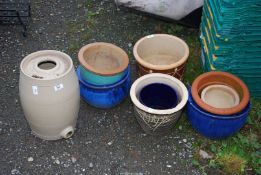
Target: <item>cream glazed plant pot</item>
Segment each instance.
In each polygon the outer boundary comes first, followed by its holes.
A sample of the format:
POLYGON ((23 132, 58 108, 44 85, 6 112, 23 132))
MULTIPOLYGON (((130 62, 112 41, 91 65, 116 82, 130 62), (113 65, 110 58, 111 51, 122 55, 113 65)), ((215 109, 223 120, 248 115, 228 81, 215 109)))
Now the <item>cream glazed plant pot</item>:
POLYGON ((188 92, 186 87, 181 81, 176 78, 169 75, 158 73, 151 73, 143 76, 137 79, 133 84, 130 91, 130 96, 132 101, 134 105, 134 110, 137 120, 143 129, 146 133, 154 135, 158 135, 163 134, 169 132, 178 119, 179 119, 188 99, 188 92), (161 88, 162 85, 166 86, 174 91, 175 95, 173 96, 169 90, 161 88), (150 93, 147 93, 147 96, 142 94, 143 90, 146 92, 151 91, 150 93), (144 105, 147 100, 150 104, 151 105, 144 105), (161 108, 164 104, 168 108, 161 108), (153 102, 158 101, 157 104, 153 102), (160 88, 156 88, 157 85, 160 88), (151 104, 149 100, 152 100, 151 104), (154 105, 156 107, 151 107, 154 105))
POLYGON ((143 37, 135 43, 133 50, 133 54, 136 60, 137 72, 139 77, 150 73, 161 73, 170 75, 182 81, 184 75, 186 63, 189 56, 189 48, 187 44, 181 39, 175 36, 166 34, 154 34, 143 37))
POLYGON ((30 54, 23 59, 20 65, 20 72, 19 89, 21 104, 26 118, 34 134, 39 137, 46 140, 55 140, 63 138, 68 138, 72 136, 74 132, 78 115, 80 99, 79 86, 78 80, 74 69, 72 60, 67 54, 53 50, 44 50, 30 54))

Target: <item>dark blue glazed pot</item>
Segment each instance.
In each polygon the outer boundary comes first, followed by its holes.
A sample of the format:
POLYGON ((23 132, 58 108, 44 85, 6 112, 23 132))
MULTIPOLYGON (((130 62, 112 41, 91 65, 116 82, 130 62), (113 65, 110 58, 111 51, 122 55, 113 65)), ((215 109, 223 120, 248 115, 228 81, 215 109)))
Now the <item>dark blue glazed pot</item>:
POLYGON ((105 86, 96 86, 85 82, 82 78, 80 73, 80 69, 78 66, 77 71, 77 75, 79 80, 80 86, 80 93, 82 98, 89 104, 95 107, 100 108, 110 108, 115 106, 119 104, 129 93, 130 88, 131 84, 130 71, 130 67, 128 67, 126 75, 119 81, 117 83, 105 86))
POLYGON ((194 129, 196 129, 199 133, 208 138, 213 139, 223 139, 228 137, 232 135, 238 131, 242 128, 246 121, 251 108, 251 103, 249 103, 245 109, 239 113, 238 114, 230 115, 225 116, 212 114, 205 111, 198 106, 193 99, 191 95, 191 91, 190 90, 187 106, 187 116, 194 129))

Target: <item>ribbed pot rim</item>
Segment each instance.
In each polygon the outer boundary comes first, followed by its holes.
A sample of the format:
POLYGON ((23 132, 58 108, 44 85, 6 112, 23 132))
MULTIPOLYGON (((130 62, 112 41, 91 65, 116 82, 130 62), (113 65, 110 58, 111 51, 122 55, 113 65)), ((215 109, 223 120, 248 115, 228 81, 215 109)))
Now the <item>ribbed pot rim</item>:
POLYGON ((146 36, 138 40, 135 44, 133 49, 133 53, 135 58, 138 63, 145 67, 155 70, 166 70, 175 68, 185 63, 187 60, 189 56, 189 48, 185 41, 175 36, 167 34, 152 34, 147 36, 146 36), (145 61, 139 56, 138 52, 138 48, 141 43, 145 40, 152 38, 154 37, 166 37, 171 38, 178 41, 183 45, 185 49, 185 53, 184 55, 179 61, 169 65, 154 65, 145 61))
POLYGON ((207 117, 213 118, 215 119, 224 120, 237 119, 243 117, 244 117, 244 115, 250 111, 251 107, 251 103, 250 100, 246 107, 245 109, 244 109, 239 113, 231 115, 224 115, 212 114, 208 112, 203 109, 199 108, 201 107, 197 105, 193 99, 191 95, 191 91, 190 89, 190 94, 189 96, 188 103, 196 110, 200 113, 207 117))
POLYGON ((83 80, 82 80, 80 72, 80 67, 78 67, 76 71, 77 71, 77 75, 79 80, 84 86, 94 89, 102 90, 114 88, 121 85, 122 84, 127 80, 130 75, 130 67, 128 66, 126 75, 119 81, 113 84, 108 85, 96 86, 88 83, 83 80))
POLYGON ((49 81, 57 79, 60 79, 66 76, 73 68, 73 63, 71 57, 65 53, 60 51, 54 50, 41 50, 39 51, 38 51, 31 53, 24 58, 21 62, 20 65, 20 69, 21 73, 27 77, 27 78, 32 79, 39 81, 45 82, 43 81, 49 81), (58 55, 62 58, 67 60, 69 64, 69 66, 67 70, 61 75, 60 74, 57 78, 45 79, 37 78, 30 75, 27 74, 29 73, 26 73, 23 67, 25 63, 25 62, 38 56, 43 54, 48 55, 48 54, 52 56, 53 55, 58 55))
POLYGON ((110 43, 100 42, 94 42, 96 43, 91 43, 86 45, 82 47, 78 53, 78 59, 80 63, 85 69, 90 71, 98 75, 105 76, 110 76, 121 73, 122 72, 127 68, 129 63, 129 59, 127 54, 124 50, 119 47, 115 45, 110 43), (85 51, 94 47, 105 47, 103 46, 109 47, 125 56, 123 56, 123 64, 119 67, 113 70, 109 71, 102 71, 98 70, 94 67, 90 65, 85 61, 84 56, 85 51))
MULTIPOLYGON (((193 99, 198 106, 199 106, 206 111, 214 114, 223 115, 230 115, 238 113, 244 109, 246 107, 250 100, 250 96, 249 91, 245 83, 240 79, 234 75, 231 74, 226 72, 212 71, 213 72, 208 72, 201 75, 195 79, 192 85, 191 91, 193 99), (200 97, 198 93, 199 89, 198 90, 200 82, 206 78, 213 77, 215 77, 216 76, 223 76, 230 79, 235 81, 239 85, 242 90, 243 91, 241 100, 239 104, 231 108, 216 108, 209 105, 203 101, 200 97)), ((224 82, 218 82, 213 78, 211 79, 213 82, 212 84, 224 84, 224 82)), ((236 91, 236 87, 231 87, 234 88, 236 91)), ((211 84, 212 83, 210 81, 209 84, 211 84)))
MULTIPOLYGON (((172 114, 183 109, 187 102, 188 98, 188 93, 187 89, 183 83, 179 80, 176 78, 166 74, 158 73, 152 73, 143 76, 139 78, 133 83, 131 87, 130 94, 131 99, 135 106, 141 110, 142 110, 151 114, 164 115, 172 114), (138 99, 136 95, 136 88, 138 84, 147 79, 152 79, 154 78, 160 78, 175 82, 176 85, 179 86, 182 90, 182 98, 181 100, 175 108, 168 109, 164 110, 161 110, 153 109, 142 104, 138 99)), ((157 81, 155 82, 159 83, 161 82, 157 81)))

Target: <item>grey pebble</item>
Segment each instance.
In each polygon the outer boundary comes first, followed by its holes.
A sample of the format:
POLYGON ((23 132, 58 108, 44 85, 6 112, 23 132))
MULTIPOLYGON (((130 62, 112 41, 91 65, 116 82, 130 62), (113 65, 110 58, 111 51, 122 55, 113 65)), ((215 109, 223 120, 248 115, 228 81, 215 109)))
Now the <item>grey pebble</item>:
POLYGON ((20 173, 19 170, 15 169, 12 169, 11 172, 11 174, 19 174, 20 173))
POLYGON ((60 164, 60 162, 57 158, 55 161, 56 164, 60 164))

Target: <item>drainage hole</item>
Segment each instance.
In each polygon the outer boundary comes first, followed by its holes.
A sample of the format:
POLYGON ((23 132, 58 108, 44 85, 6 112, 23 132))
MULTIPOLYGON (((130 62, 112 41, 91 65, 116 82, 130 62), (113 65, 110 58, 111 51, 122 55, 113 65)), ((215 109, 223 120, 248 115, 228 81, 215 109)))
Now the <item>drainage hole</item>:
POLYGON ((66 138, 68 138, 72 136, 73 135, 73 131, 70 131, 66 134, 66 138))
POLYGON ((56 63, 54 61, 46 60, 48 61, 43 61, 38 64, 38 66, 40 69, 47 70, 54 69, 52 68, 56 67, 56 63))

